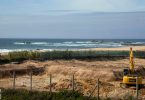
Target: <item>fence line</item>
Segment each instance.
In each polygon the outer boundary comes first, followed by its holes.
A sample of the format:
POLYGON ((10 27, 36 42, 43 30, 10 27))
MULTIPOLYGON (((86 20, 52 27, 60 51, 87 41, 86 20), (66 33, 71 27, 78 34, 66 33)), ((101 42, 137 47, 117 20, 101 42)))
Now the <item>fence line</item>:
POLYGON ((72 76, 72 90, 74 91, 75 90, 74 87, 75 83, 74 82, 74 73, 72 76))
POLYGON ((32 76, 33 72, 31 70, 30 75, 30 89, 32 92, 32 76))
POLYGON ((139 93, 138 89, 139 91, 138 79, 138 77, 136 77, 136 99, 138 100, 139 93))
MULTIPOLYGON (((100 80, 98 77, 96 84, 96 85, 90 94, 89 98, 90 97, 92 97, 96 90, 97 93, 96 96, 97 96, 97 100, 99 100, 100 96, 100 91, 101 83, 100 85, 100 80)), ((138 78, 136 78, 136 91, 135 89, 133 94, 135 98, 136 96, 136 100, 138 100, 140 96, 139 93, 138 78)), ((33 73, 31 70, 29 73, 29 77, 27 77, 25 78, 29 78, 30 82, 29 81, 30 87, 30 91, 34 90, 33 89, 32 86, 33 88, 33 73)), ((16 77, 16 73, 17 72, 13 71, 13 78, 12 76, 13 82, 12 81, 13 85, 12 88, 15 89, 16 89, 16 80, 17 82, 16 77)), ((52 74, 49 74, 49 84, 48 82, 49 86, 49 90, 51 94, 52 92, 52 74)), ((72 87, 72 89, 70 90, 75 91, 75 85, 76 87, 75 82, 75 76, 73 73, 71 81, 72 87)), ((121 90, 120 93, 121 95, 121 90)), ((123 90, 122 93, 124 92, 123 90)))
POLYGON ((97 84, 97 94, 98 92, 97 96, 97 100, 99 100, 99 79, 98 77, 97 84))
POLYGON ((15 71, 13 71, 13 89, 15 89, 15 84, 16 76, 15 71))
POLYGON ((49 82, 50 86, 48 87, 51 89, 49 90, 51 94, 52 92, 52 74, 50 74, 50 84, 49 82))

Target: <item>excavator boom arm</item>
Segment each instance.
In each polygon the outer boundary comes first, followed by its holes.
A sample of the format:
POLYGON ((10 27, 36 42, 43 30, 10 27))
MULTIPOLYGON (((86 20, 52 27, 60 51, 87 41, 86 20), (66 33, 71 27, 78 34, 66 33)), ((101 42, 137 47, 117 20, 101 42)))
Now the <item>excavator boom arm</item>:
POLYGON ((132 48, 130 48, 130 70, 132 74, 134 71, 134 57, 132 48))

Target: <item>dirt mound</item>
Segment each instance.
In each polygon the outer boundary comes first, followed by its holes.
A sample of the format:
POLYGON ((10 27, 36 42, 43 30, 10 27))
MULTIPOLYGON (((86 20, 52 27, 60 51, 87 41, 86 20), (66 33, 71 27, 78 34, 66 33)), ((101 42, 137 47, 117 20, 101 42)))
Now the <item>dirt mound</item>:
POLYGON ((1 65, 0 68, 0 76, 1 78, 6 77, 12 77, 13 75, 13 73, 14 71, 17 76, 19 75, 22 75, 29 74, 29 72, 33 72, 33 75, 38 75, 44 73, 45 69, 45 67, 44 66, 40 66, 39 63, 38 65, 36 61, 27 61, 22 64, 9 64, 1 65))

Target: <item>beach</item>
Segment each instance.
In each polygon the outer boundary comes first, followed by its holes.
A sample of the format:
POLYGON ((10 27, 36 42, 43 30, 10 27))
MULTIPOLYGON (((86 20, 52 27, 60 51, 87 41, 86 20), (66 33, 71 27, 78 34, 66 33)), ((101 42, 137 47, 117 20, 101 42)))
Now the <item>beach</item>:
MULTIPOLYGON (((127 47, 123 47, 111 48, 95 48, 87 49, 88 50, 102 51, 109 51, 107 50, 112 51, 129 51, 130 49, 130 47, 133 48, 134 51, 145 51, 145 46, 126 46, 127 47)), ((85 50, 86 50, 86 49, 82 49, 85 50)))
MULTIPOLYGON (((133 48, 134 51, 145 51, 145 46, 124 46, 126 47, 121 47, 107 48, 94 48, 80 49, 64 49, 62 50, 61 48, 60 51, 70 50, 71 51, 129 51, 131 47, 132 48, 133 48)), ((16 51, 18 50, 10 51, 0 52, 1 55, 4 55, 9 53, 10 52, 14 52, 15 51, 19 52, 24 51, 31 51, 36 52, 34 51, 39 52, 43 52, 52 51, 54 50, 46 50, 48 49, 44 50, 43 49, 41 50, 24 50, 16 51)), ((59 49, 53 49, 58 51, 59 51, 59 49)))

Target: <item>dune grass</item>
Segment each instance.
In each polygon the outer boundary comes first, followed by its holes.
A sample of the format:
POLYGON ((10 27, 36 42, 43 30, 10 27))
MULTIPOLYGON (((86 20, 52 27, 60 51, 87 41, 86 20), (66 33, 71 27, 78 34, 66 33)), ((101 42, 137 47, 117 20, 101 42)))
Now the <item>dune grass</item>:
MULTIPOLYGON (((41 52, 35 51, 27 51, 15 52, 11 52, 7 54, 9 55, 4 55, 0 56, 0 62, 2 63, 14 61, 21 61, 30 59, 37 60, 46 60, 63 59, 88 59, 93 58, 108 57, 108 58, 115 57, 128 57, 129 55, 129 51, 72 51, 68 50, 64 51, 59 51, 56 50, 52 51, 41 52)), ((135 51, 134 53, 135 57, 140 57, 144 58, 145 56, 145 51, 135 51)))

